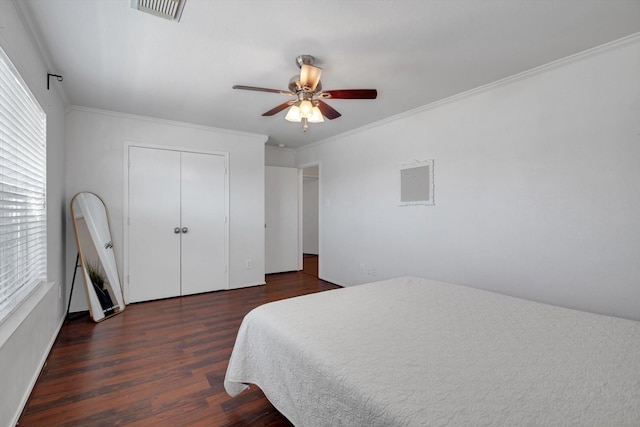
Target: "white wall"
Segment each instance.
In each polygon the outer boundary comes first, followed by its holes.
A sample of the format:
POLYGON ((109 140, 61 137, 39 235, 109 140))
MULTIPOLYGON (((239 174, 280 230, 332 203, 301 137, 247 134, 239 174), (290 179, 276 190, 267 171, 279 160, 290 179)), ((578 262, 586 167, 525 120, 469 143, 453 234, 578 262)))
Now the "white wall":
POLYGON ((449 100, 298 151, 297 164, 322 163, 320 261, 322 278, 345 286, 401 275, 416 275, 488 289, 550 303, 640 320, 640 167, 640 37, 635 37, 449 100), (435 206, 398 207, 398 167, 401 163, 435 158, 435 206))
MULTIPOLYGON (((111 223, 117 264, 121 275, 123 266, 123 236, 124 180, 126 171, 124 167, 124 150, 126 142, 164 146, 171 146, 229 153, 229 194, 230 223, 229 240, 230 288, 264 284, 264 148, 265 136, 243 133, 96 110, 72 107, 66 117, 67 142, 66 153, 66 196, 68 201, 79 191, 91 191, 99 195, 106 204, 111 223), (244 259, 253 259, 253 268, 245 269, 244 259)), ((82 281, 77 279, 71 311, 86 310, 87 304, 82 281)), ((75 259, 77 251, 70 217, 67 221, 67 259, 75 259)), ((68 276, 72 274, 71 265, 68 276)))
POLYGON ((292 167, 296 167, 295 150, 284 148, 276 147, 268 145, 265 145, 265 166, 292 167))
POLYGON ((319 181, 317 177, 304 177, 303 184, 303 253, 308 254, 319 254, 319 240, 318 228, 319 224, 318 220, 319 206, 318 202, 319 192, 319 181))
POLYGON ((47 222, 48 280, 52 283, 41 288, 16 312, 0 325, 0 386, 2 390, 0 401, 0 426, 14 426, 23 408, 62 323, 66 308, 63 297, 65 293, 64 224, 65 203, 64 198, 64 106, 54 82, 51 90, 46 90, 46 77, 49 70, 27 32, 13 2, 0 0, 0 44, 12 61, 47 115, 47 222))

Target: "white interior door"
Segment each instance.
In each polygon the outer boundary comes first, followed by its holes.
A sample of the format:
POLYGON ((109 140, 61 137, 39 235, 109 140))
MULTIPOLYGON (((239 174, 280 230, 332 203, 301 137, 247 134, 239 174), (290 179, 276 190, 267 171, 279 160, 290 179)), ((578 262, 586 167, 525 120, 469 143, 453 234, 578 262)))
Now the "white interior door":
POLYGON ((265 217, 266 221, 265 236, 265 274, 273 273, 298 270, 299 260, 299 173, 297 168, 275 167, 266 166, 265 171, 265 217))
POLYGON ((129 147, 129 186, 128 193, 129 225, 128 272, 129 302, 136 302, 171 297, 180 295, 180 242, 181 234, 175 232, 176 227, 180 227, 180 152, 136 147, 129 147))
POLYGON ((200 293, 228 288, 226 266, 226 246, 225 231, 226 227, 225 174, 225 156, 182 152, 182 166, 181 182, 182 192, 181 196, 182 214, 182 295, 200 293))

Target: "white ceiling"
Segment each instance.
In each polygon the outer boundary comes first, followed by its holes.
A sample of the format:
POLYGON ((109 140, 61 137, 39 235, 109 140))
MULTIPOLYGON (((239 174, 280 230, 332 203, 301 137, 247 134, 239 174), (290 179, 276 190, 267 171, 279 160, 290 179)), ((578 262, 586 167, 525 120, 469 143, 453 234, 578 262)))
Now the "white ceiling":
POLYGON ((289 0, 188 0, 179 24, 131 9, 130 0, 15 0, 53 72, 65 76, 60 85, 71 105, 95 108, 268 135, 270 144, 295 148, 366 125, 640 31, 640 0, 289 0), (299 72, 294 60, 298 54, 313 54, 323 71, 323 89, 377 88, 378 100, 330 100, 326 102, 343 114, 341 118, 310 126, 309 132, 303 134, 301 124, 284 121, 286 110, 270 118, 260 114, 289 99, 279 94, 233 90, 234 83, 286 90, 290 77, 299 72))

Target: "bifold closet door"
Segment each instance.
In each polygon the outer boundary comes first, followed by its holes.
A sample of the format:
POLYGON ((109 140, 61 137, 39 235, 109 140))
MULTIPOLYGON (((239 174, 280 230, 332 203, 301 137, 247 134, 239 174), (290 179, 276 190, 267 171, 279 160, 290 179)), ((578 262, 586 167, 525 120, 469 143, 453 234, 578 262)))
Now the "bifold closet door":
POLYGON ((129 147, 129 233, 128 272, 129 302, 137 302, 225 289, 228 285, 226 267, 226 211, 225 156, 218 155, 136 147, 129 147))
POLYGON ((225 235, 225 165, 224 156, 182 152, 182 162, 181 189, 181 204, 183 232, 181 239, 182 243, 182 295, 186 295, 223 289, 227 289, 226 272, 225 235))
POLYGON ((181 208, 180 204, 181 182, 180 152, 176 151, 129 147, 129 196, 128 200, 129 210, 129 267, 128 272, 129 302, 137 302, 177 296, 181 295, 181 261, 180 234, 175 232, 176 227, 181 228, 181 208))

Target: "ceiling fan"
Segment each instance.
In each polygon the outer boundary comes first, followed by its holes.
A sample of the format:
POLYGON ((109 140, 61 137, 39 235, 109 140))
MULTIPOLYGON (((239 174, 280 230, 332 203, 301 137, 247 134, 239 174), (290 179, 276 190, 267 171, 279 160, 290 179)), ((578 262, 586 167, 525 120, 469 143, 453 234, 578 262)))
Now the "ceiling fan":
POLYGON ((292 77, 289 82, 288 90, 283 90, 241 85, 234 85, 233 89, 267 92, 285 95, 293 98, 262 114, 262 116, 272 116, 289 107, 285 120, 296 122, 303 122, 303 129, 306 133, 309 123, 319 123, 324 121, 324 117, 330 120, 338 118, 342 115, 323 100, 332 99, 377 99, 377 89, 357 89, 323 90, 320 79, 322 73, 322 69, 314 65, 315 59, 312 55, 300 55, 295 59, 301 73, 292 77))

